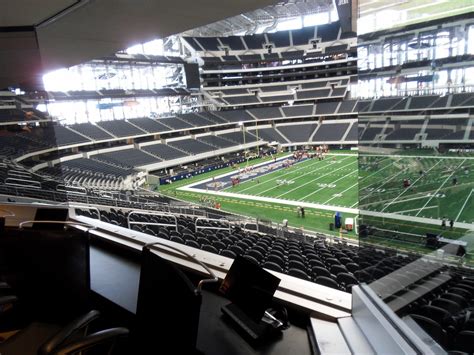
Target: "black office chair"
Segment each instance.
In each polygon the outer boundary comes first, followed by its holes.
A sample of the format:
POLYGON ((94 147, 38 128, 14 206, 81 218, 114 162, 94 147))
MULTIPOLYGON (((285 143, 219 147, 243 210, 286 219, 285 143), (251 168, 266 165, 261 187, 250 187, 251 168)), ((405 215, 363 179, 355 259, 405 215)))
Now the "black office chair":
POLYGON ((112 328, 96 332, 91 334, 87 334, 90 323, 99 317, 99 311, 93 310, 79 317, 64 327, 46 323, 34 322, 0 344, 0 353, 7 354, 36 355, 62 355, 75 354, 98 348, 106 350, 110 353, 116 343, 119 339, 127 336, 129 332, 127 328, 112 328))
POLYGON ((194 354, 196 350, 196 345, 201 303, 201 290, 203 284, 219 280, 208 267, 184 251, 171 246, 156 242, 144 246, 142 253, 139 287, 135 323, 131 333, 131 350, 137 354, 161 353, 166 354, 194 354), (211 278, 200 281, 197 288, 177 266, 161 257, 151 250, 152 247, 166 248, 182 254, 205 269, 211 278))

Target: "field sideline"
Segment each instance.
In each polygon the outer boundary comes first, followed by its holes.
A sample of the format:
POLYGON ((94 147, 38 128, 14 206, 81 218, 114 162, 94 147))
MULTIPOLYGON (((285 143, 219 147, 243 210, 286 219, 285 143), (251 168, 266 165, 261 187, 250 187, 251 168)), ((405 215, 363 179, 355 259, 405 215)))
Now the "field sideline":
MULTIPOLYGON (((257 166, 271 162, 271 158, 256 159, 236 169, 228 168, 215 171, 160 187, 162 193, 189 201, 198 202, 205 196, 221 203, 222 209, 237 214, 280 222, 287 218, 291 226, 338 235, 338 231, 330 231, 328 225, 334 220, 333 216, 336 211, 341 212, 344 218, 357 216, 359 209, 371 215, 371 219, 380 214, 392 219, 392 225, 399 223, 400 231, 407 225, 427 224, 425 230, 437 231, 439 227, 439 220, 443 217, 454 220, 458 231, 471 228, 470 224, 474 219, 474 157, 444 157, 424 156, 420 157, 400 156, 365 156, 349 151, 340 151, 339 154, 328 154, 323 160, 307 159, 290 167, 271 170, 249 178, 232 187, 230 183, 231 177, 245 166, 257 166), (298 206, 304 206, 309 218, 301 219, 295 214, 298 206), (214 188, 208 184, 215 181, 224 181, 221 188, 214 188), (411 184, 408 188, 403 187, 403 179, 409 179, 411 184), (458 180, 455 185, 451 182, 454 177, 458 180)), ((289 153, 277 155, 279 159, 284 159, 289 153)))

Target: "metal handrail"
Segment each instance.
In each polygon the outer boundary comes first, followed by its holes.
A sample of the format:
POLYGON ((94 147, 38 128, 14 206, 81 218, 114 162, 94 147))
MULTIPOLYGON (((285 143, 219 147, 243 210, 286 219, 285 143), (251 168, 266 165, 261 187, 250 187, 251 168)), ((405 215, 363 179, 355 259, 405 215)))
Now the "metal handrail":
POLYGON ((220 219, 216 219, 208 218, 198 217, 195 222, 195 232, 197 232, 199 228, 202 229, 224 230, 228 230, 230 233, 231 231, 231 225, 230 221, 224 218, 220 219), (200 220, 211 221, 224 222, 228 223, 228 228, 224 227, 214 227, 202 226, 198 226, 198 221, 202 221, 200 220))
POLYGON ((198 285, 195 291, 198 295, 199 294, 201 293, 202 287, 205 283, 214 283, 219 281, 218 277, 217 277, 209 267, 200 261, 190 254, 182 250, 172 246, 165 244, 161 242, 152 242, 154 243, 149 243, 144 246, 144 248, 151 248, 152 246, 159 245, 163 247, 166 247, 182 254, 189 258, 191 260, 198 264, 206 270, 211 278, 207 279, 203 279, 199 281, 198 285))
POLYGON ((73 194, 87 195, 87 189, 83 187, 78 186, 58 185, 56 187, 56 191, 61 192, 68 194, 72 193, 73 194), (68 188, 69 188, 76 189, 80 191, 68 190, 68 188))
POLYGON ((15 213, 9 210, 5 209, 0 209, 0 211, 6 212, 10 214, 6 215, 0 216, 0 218, 10 217, 14 217, 16 216, 15 213))
POLYGON ((36 189, 41 189, 41 187, 42 187, 40 182, 32 180, 21 179, 17 178, 9 177, 6 179, 5 180, 5 185, 11 186, 22 187, 26 187, 36 189), (16 181, 21 182, 27 183, 30 185, 23 185, 19 183, 14 182, 16 181))
POLYGON ((66 204, 67 204, 69 208, 80 209, 87 209, 96 211, 98 216, 98 220, 101 221, 101 219, 100 210, 96 207, 89 206, 71 205, 67 202, 66 204))
POLYGON ((140 211, 133 211, 128 214, 127 219, 127 225, 129 229, 132 224, 149 225, 153 225, 170 226, 175 227, 176 231, 178 231, 178 226, 177 217, 174 215, 170 213, 162 212, 140 211), (170 217, 174 218, 175 224, 164 223, 144 222, 131 222, 130 220, 130 216, 137 214, 145 215, 162 216, 170 217))
POLYGON ((26 220, 28 221, 24 221, 19 224, 19 230, 23 229, 24 225, 27 224, 33 223, 44 224, 52 224, 73 225, 85 227, 87 227, 86 232, 97 229, 97 227, 89 224, 70 221, 64 221, 44 220, 26 220))

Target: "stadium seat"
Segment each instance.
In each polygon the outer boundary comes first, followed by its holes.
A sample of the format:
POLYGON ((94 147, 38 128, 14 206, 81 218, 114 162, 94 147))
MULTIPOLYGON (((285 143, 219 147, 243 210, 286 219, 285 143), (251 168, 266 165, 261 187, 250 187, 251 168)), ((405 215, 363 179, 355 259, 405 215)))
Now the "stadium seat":
POLYGON ((244 255, 244 259, 245 258, 250 261, 253 262, 253 263, 258 265, 259 263, 259 261, 255 258, 249 255, 244 255))
POLYGON ((221 250, 226 248, 226 244, 222 243, 224 242, 218 241, 216 241, 212 243, 212 247, 213 246, 220 251, 221 250))
POLYGON ((170 236, 170 241, 182 244, 184 244, 184 240, 181 238, 176 236, 172 236, 171 238, 170 236))
POLYGON ((336 289, 339 289, 339 287, 338 283, 331 278, 323 276, 317 276, 315 280, 316 283, 322 285, 336 289))
POLYGON ((298 269, 306 273, 307 268, 304 263, 301 262, 297 260, 289 260, 288 263, 288 269, 298 269))
POLYGON ((262 266, 265 268, 282 273, 284 273, 284 271, 282 267, 275 263, 270 261, 266 261, 262 266))
POLYGON ((244 254, 244 250, 240 247, 236 245, 233 245, 229 247, 229 251, 230 250, 233 252, 237 255, 242 255, 244 254))
POLYGON ((234 252, 230 250, 226 249, 222 250, 221 249, 220 255, 234 259, 235 257, 236 259, 237 254, 234 252))
POLYGON ((314 277, 316 278, 319 276, 331 277, 333 275, 327 269, 319 266, 316 266, 312 268, 312 272, 314 277))
POLYGON ((337 275, 340 273, 347 273, 347 269, 344 266, 340 265, 332 265, 329 270, 332 274, 337 275))
MULTIPOLYGON (((185 240, 184 244, 188 246, 190 246, 198 249, 200 248, 200 244, 197 242, 193 240, 185 240)), ((172 237, 175 238, 179 238, 177 237, 172 237)))
POLYGON ((474 351, 474 331, 470 331, 466 330, 458 333, 455 338, 454 342, 453 347, 456 350, 463 351, 469 353, 473 353, 474 351))
POLYGON ((441 298, 437 298, 431 302, 431 305, 437 307, 441 308, 445 310, 451 314, 457 313, 457 312, 461 311, 462 307, 457 303, 448 299, 441 298))
POLYGON ((247 255, 252 256, 254 258, 259 261, 263 260, 264 257, 262 253, 256 250, 252 249, 247 252, 247 255))
POLYGON ((313 259, 310 259, 308 262, 311 267, 320 267, 325 269, 325 266, 323 262, 313 259))
POLYGON ((210 252, 217 254, 219 253, 218 249, 214 246, 213 245, 205 244, 206 245, 202 245, 202 250, 210 252))
POLYGON ((285 262, 283 258, 278 255, 276 255, 272 254, 268 256, 266 260, 267 262, 271 262, 276 264, 280 266, 283 270, 284 268, 285 262))
MULTIPOLYGON (((194 235, 187 233, 183 233, 181 237, 182 239, 186 241, 190 240, 192 241, 196 241, 196 237, 194 235)), ((179 237, 179 235, 172 234, 172 236, 176 236, 179 237)))
POLYGON ((353 262, 349 263, 345 264, 345 265, 349 272, 354 273, 360 269, 359 267, 360 266, 355 263, 351 263, 353 262))
POLYGON ((448 289, 448 292, 441 295, 442 298, 445 299, 450 300, 457 303, 461 308, 465 308, 468 307, 469 303, 469 300, 468 300, 462 296, 454 293, 450 293, 448 289))
POLYGON ((444 347, 446 347, 448 343, 448 339, 446 331, 441 327, 439 323, 427 317, 415 314, 411 314, 410 317, 422 328, 439 344, 444 347))
POLYGON ((358 284, 359 283, 356 278, 355 278, 350 274, 341 272, 343 273, 337 273, 337 282, 348 292, 350 292, 352 287, 353 286, 358 284))
POLYGON ((252 247, 252 249, 262 254, 263 255, 265 255, 268 249, 269 248, 265 248, 260 245, 257 244, 252 247))
POLYGON ((291 268, 288 270, 288 274, 291 276, 293 276, 309 281, 312 279, 302 270, 297 268, 291 268))
POLYGON ((416 310, 412 313, 424 316, 433 320, 442 326, 446 325, 445 324, 450 322, 450 320, 451 314, 446 310, 438 307, 427 305, 423 306, 418 310, 416 310))

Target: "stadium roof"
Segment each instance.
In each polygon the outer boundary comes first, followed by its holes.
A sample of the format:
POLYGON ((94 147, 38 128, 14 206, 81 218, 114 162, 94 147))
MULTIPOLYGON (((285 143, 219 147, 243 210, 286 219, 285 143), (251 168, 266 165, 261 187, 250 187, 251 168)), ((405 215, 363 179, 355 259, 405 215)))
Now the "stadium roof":
POLYGON ((133 44, 178 33, 229 17, 255 10, 276 2, 276 0, 244 0, 223 2, 219 0, 175 0, 171 1, 129 0, 14 0, 2 5, 0 13, 0 88, 33 80, 40 81, 44 72, 63 67, 68 67, 95 58, 102 57, 128 47, 133 44))
POLYGON ((328 12, 335 9, 333 0, 286 0, 265 7, 216 22, 186 32, 183 34, 196 37, 203 36, 221 36, 239 34, 245 33, 250 34, 254 33, 259 27, 265 27, 265 32, 271 31, 276 25, 280 21, 291 18, 328 12))

